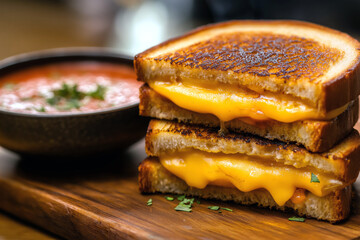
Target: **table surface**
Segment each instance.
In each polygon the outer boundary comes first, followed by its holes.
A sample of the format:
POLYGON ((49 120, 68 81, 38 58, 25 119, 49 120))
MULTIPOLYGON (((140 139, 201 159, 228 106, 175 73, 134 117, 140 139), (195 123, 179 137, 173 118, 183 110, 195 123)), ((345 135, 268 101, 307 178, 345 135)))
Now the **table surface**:
MULTIPOLYGON (((26 174, 35 175, 40 175, 45 174, 47 179, 51 182, 53 179, 56 183, 58 179, 62 179, 58 175, 62 173, 67 176, 73 176, 77 174, 95 177, 97 176, 97 171, 101 171, 109 164, 115 164, 116 174, 111 169, 109 174, 114 174, 127 175, 132 178, 135 185, 136 179, 136 174, 137 165, 146 157, 144 144, 145 144, 144 138, 133 145, 123 153, 119 154, 125 157, 129 162, 125 164, 124 172, 119 173, 118 170, 122 171, 118 163, 110 159, 109 161, 102 161, 103 165, 93 162, 84 167, 84 162, 75 163, 73 162, 64 164, 60 162, 54 163, 50 163, 47 165, 40 161, 31 162, 33 159, 22 159, 16 154, 6 150, 0 147, 0 174, 1 178, 6 179, 7 175, 10 179, 13 174, 17 175, 17 172, 26 172, 26 174), (46 169, 49 171, 53 171, 54 175, 46 173, 46 169)), ((48 240, 53 239, 62 239, 62 238, 35 225, 28 221, 25 221, 7 212, 0 211, 0 240, 21 239, 25 240, 30 239, 48 240)), ((138 194, 136 187, 133 190, 138 194)), ((17 207, 21 210, 21 205, 17 207)))

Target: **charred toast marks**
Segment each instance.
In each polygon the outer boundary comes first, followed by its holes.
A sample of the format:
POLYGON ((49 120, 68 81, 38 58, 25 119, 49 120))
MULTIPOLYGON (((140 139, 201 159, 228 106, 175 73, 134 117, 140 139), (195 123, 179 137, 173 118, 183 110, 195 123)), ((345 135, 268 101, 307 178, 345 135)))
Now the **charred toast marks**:
POLYGON ((216 36, 206 41, 199 42, 185 48, 180 49, 172 53, 165 54, 155 58, 155 61, 168 61, 172 64, 179 65, 185 67, 207 69, 223 71, 232 71, 236 73, 245 73, 254 74, 260 76, 267 76, 274 75, 285 80, 292 79, 306 78, 310 81, 317 79, 335 62, 344 55, 342 51, 324 46, 319 43, 312 40, 293 36, 278 35, 262 33, 233 33, 216 36))

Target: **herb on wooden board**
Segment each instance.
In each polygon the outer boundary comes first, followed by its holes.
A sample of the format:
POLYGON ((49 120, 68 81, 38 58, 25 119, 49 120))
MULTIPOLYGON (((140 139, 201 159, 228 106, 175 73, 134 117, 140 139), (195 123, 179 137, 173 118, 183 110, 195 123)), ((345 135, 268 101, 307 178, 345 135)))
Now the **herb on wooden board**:
POLYGON ((218 206, 208 206, 208 209, 217 211, 218 210, 221 208, 218 206))
POLYGON ((221 207, 222 210, 227 210, 225 211, 233 212, 233 210, 229 208, 227 208, 221 207))
POLYGON ((293 217, 288 218, 289 221, 304 222, 305 222, 305 218, 293 216, 293 217))
POLYGON ((174 209, 177 211, 181 211, 190 212, 192 211, 192 204, 193 204, 195 199, 193 198, 189 199, 187 198, 183 195, 184 196, 179 196, 177 199, 180 201, 179 199, 183 199, 182 200, 174 209))

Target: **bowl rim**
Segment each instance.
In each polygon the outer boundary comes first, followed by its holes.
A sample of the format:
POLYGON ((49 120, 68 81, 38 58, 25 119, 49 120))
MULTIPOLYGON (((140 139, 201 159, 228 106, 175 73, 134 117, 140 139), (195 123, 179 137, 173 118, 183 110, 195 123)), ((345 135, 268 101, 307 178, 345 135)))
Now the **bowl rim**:
MULTIPOLYGON (((10 72, 17 71, 15 68, 24 69, 30 66, 45 65, 46 63, 41 61, 50 60, 54 62, 79 61, 83 61, 75 58, 90 58, 85 61, 113 62, 114 63, 118 60, 120 64, 128 65, 124 62, 131 62, 135 59, 131 56, 127 55, 115 51, 114 49, 102 47, 67 47, 65 48, 56 48, 30 52, 16 55, 0 60, 0 76, 7 73, 6 71, 10 72), (72 57, 76 59, 74 60, 67 59, 72 57), (7 70, 10 68, 14 68, 14 70, 7 70), (122 60, 124 63, 120 63, 122 60), (26 65, 25 67, 21 65, 26 65)), ((48 118, 71 117, 79 117, 102 114, 112 113, 136 107, 139 105, 139 101, 130 103, 117 107, 113 107, 87 112, 73 112, 53 113, 49 114, 43 113, 36 113, 16 112, 0 108, 0 114, 4 114, 16 116, 36 118, 48 118)))

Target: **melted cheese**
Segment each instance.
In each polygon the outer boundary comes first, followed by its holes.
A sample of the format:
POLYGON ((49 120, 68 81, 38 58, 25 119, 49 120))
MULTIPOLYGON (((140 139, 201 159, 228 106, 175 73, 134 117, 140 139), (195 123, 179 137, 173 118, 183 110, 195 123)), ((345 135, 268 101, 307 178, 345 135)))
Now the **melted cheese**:
POLYGON ((200 113, 207 113, 215 115, 222 121, 229 121, 238 118, 248 117, 258 121, 262 121, 272 119, 282 122, 292 122, 300 120, 308 120, 313 119, 324 120, 333 118, 344 112, 348 104, 340 108, 334 110, 326 114, 321 113, 314 108, 308 106, 300 102, 277 96, 267 96, 247 91, 240 91, 231 87, 226 87, 222 86, 213 88, 187 85, 180 83, 172 83, 160 81, 149 82, 149 86, 158 93, 164 96, 177 105, 185 109, 200 113))
POLYGON ((272 196, 276 203, 280 206, 284 205, 294 194, 296 189, 301 188, 305 189, 320 197, 325 196, 336 188, 344 187, 342 182, 331 178, 322 174, 316 174, 320 181, 320 183, 311 182, 311 172, 303 169, 297 169, 291 166, 268 166, 261 163, 252 157, 242 155, 215 153, 208 153, 196 150, 182 152, 166 154, 159 157, 161 164, 169 171, 186 182, 189 186, 202 189, 209 185, 214 185, 228 187, 235 187, 243 192, 248 192, 257 189, 266 189, 272 196))

